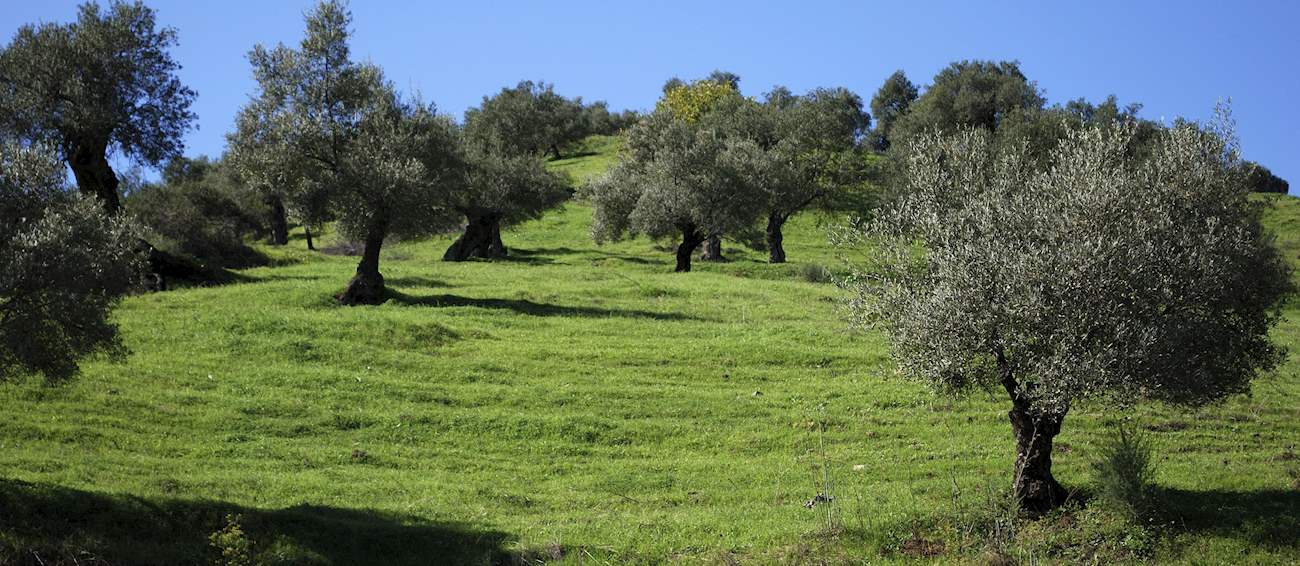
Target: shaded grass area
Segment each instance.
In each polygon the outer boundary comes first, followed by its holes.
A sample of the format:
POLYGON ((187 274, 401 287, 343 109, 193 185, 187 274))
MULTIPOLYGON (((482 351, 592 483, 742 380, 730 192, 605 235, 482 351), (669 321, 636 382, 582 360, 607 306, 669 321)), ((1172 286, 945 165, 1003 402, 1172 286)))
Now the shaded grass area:
POLYGON ((505 533, 477 530, 468 526, 430 522, 420 517, 368 510, 303 504, 281 509, 248 508, 223 502, 101 494, 52 485, 0 480, 0 509, 5 509, 4 530, 0 532, 0 562, 7 564, 212 564, 229 558, 232 550, 259 564, 359 564, 372 562, 379 556, 388 564, 468 563, 508 563, 503 544, 507 539, 505 533))
MULTIPOLYGON (((728 263, 697 263, 691 274, 672 274, 672 254, 664 244, 641 239, 597 247, 588 236, 591 209, 575 203, 504 234, 510 261, 438 262, 452 236, 387 245, 381 268, 392 291, 385 305, 341 308, 331 301, 355 269, 356 258, 309 253, 299 247, 262 249, 278 265, 240 271, 234 284, 131 297, 116 314, 133 355, 124 363, 92 361, 77 381, 54 388, 31 381, 0 385, 0 562, 97 557, 111 563, 194 563, 216 559, 210 539, 235 514, 256 556, 268 561, 337 563, 484 563, 530 559, 566 563, 868 563, 938 558, 962 562, 992 560, 980 545, 992 522, 960 519, 964 510, 988 508, 989 494, 1009 485, 1013 454, 1005 403, 994 391, 947 400, 896 376, 882 336, 848 331, 839 307, 844 292, 807 274, 811 267, 840 269, 817 215, 798 216, 787 229, 788 265, 768 265, 764 254, 727 243, 728 263)), ((1300 560, 1300 464, 1293 455, 1300 438, 1300 366, 1295 359, 1257 382, 1254 394, 1192 412, 1143 405, 1133 415, 1153 436, 1166 503, 1162 539, 1125 545, 1126 529, 1088 510, 1017 528, 1022 560, 1284 563, 1300 560)), ((1114 415, 1100 406, 1077 407, 1058 440, 1057 476, 1070 486, 1087 488, 1090 464, 1114 415)), ((1289 258, 1300 254, 1300 203, 1285 197, 1269 217, 1289 258)), ((1294 305, 1276 334, 1286 345, 1300 344, 1294 305)))

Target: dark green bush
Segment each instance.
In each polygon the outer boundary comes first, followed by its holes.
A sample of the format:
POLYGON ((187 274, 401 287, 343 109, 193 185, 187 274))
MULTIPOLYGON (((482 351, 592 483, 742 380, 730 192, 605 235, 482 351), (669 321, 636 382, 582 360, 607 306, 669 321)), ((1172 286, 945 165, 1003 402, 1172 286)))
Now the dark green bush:
POLYGON ((247 244, 246 237, 263 234, 261 204, 257 197, 233 182, 216 165, 195 172, 193 167, 186 174, 171 174, 178 169, 170 167, 162 182, 146 184, 126 197, 124 206, 148 232, 148 241, 156 248, 197 264, 205 271, 248 267, 265 263, 265 257, 247 244))

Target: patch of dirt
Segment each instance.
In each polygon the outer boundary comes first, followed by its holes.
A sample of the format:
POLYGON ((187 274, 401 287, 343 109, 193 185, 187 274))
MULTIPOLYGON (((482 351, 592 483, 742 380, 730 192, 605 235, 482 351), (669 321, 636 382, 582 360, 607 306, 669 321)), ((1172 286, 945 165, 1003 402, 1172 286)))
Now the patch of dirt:
POLYGON ((331 245, 319 248, 320 253, 327 255, 346 256, 360 256, 363 250, 363 243, 355 241, 341 241, 331 245))
POLYGON ((945 547, 943 543, 938 541, 932 541, 917 537, 906 539, 900 546, 900 551, 903 555, 915 557, 922 557, 927 558, 940 556, 945 552, 945 547))
POLYGON ((1146 425, 1145 429, 1155 432, 1175 432, 1183 430, 1189 426, 1187 422, 1176 420, 1162 423, 1146 425))

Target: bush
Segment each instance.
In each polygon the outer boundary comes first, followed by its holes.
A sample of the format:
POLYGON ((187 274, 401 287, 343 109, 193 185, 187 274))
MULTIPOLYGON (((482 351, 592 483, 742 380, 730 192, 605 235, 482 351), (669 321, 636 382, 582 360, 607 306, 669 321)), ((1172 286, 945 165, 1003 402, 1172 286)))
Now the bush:
POLYGON ((50 383, 77 375, 79 360, 98 353, 117 358, 127 353, 109 313, 121 297, 139 283, 141 259, 134 249, 137 235, 134 225, 122 216, 108 216, 97 198, 65 191, 66 169, 47 147, 0 143, 0 219, 0 292, 0 382, 13 377, 41 374, 50 383))
POLYGON ((801 275, 804 280, 813 283, 827 283, 833 281, 833 273, 826 267, 819 264, 812 263, 801 266, 801 275))
POLYGON ((1117 425, 1106 439, 1101 447, 1098 458, 1093 464, 1098 499, 1130 520, 1135 520, 1148 516, 1152 510, 1154 500, 1153 491, 1154 467, 1151 444, 1148 438, 1135 427, 1117 425))
POLYGON ((254 563, 252 553, 252 543, 246 534, 241 524, 243 517, 238 514, 230 514, 225 517, 225 526, 221 529, 210 534, 209 539, 210 546, 221 556, 215 563, 225 566, 250 566, 254 563))
POLYGON ((245 237, 263 232, 256 199, 227 180, 217 171, 198 178, 173 177, 162 183, 147 185, 127 196, 124 207, 149 231, 148 239, 155 247, 193 262, 209 271, 224 268, 240 268, 263 264, 266 259, 246 243, 245 237))

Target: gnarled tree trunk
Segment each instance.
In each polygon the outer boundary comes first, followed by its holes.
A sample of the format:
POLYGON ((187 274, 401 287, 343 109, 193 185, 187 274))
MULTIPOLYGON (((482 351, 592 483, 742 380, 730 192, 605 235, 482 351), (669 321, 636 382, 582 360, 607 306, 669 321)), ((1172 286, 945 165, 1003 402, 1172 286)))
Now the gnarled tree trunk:
POLYGON ((72 143, 70 149, 67 153, 69 165, 73 172, 79 189, 83 194, 92 194, 99 198, 110 215, 120 210, 120 201, 118 193, 119 180, 107 160, 107 138, 104 139, 82 139, 72 143))
POLYGON ((1014 494, 1022 509, 1031 513, 1040 514, 1061 506, 1068 499, 1068 493, 1055 479, 1051 470, 1051 455, 1054 437, 1059 433, 1065 415, 1039 414, 1017 406, 1008 413, 1015 438, 1017 454, 1013 490, 1014 494))
POLYGON ((304 223, 304 229, 306 240, 307 250, 315 251, 314 243, 310 225, 310 223, 304 223))
POLYGON ((722 245, 720 234, 710 234, 705 242, 704 251, 701 257, 701 261, 722 262, 726 260, 723 254, 722 245))
POLYGON ((675 272, 689 272, 691 269, 691 257, 697 247, 706 240, 705 236, 693 225, 688 224, 681 227, 683 239, 676 252, 676 265, 675 272))
POLYGON ((270 237, 268 241, 269 244, 278 246, 287 244, 288 240, 288 223, 286 210, 281 196, 273 194, 266 197, 266 202, 270 208, 270 237))
POLYGON ((1013 406, 1008 414, 1016 444, 1016 457, 1014 469, 1013 493, 1022 510, 1037 515, 1059 507, 1068 499, 1068 493, 1055 479, 1051 471, 1051 454, 1055 437, 1060 431, 1065 414, 1064 408, 1059 414, 1034 410, 1028 391, 1022 388, 1016 379, 1013 368, 999 346, 994 352, 997 362, 1002 384, 1009 395, 1013 406))
POLYGON ((464 261, 475 257, 489 259, 505 257, 508 252, 501 239, 500 232, 500 215, 475 213, 467 215, 467 223, 464 233, 448 248, 443 257, 443 261, 464 261))
POLYGON ((385 289, 384 280, 379 271, 380 252, 387 233, 388 223, 386 218, 381 217, 372 221, 366 236, 361 260, 357 268, 356 273, 343 293, 337 296, 338 301, 345 305, 355 305, 378 304, 382 302, 385 289))
POLYGON ((772 212, 769 216, 766 231, 766 240, 770 254, 769 262, 774 264, 779 263, 784 263, 786 260, 786 254, 783 245, 783 225, 788 217, 772 212))

